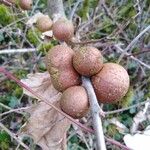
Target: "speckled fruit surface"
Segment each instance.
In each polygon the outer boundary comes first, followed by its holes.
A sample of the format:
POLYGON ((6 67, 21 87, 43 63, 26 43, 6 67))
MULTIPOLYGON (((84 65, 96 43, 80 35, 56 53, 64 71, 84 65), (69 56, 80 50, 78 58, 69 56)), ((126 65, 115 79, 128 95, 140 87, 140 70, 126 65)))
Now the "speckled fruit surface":
POLYGON ((54 23, 52 28, 54 36, 57 40, 63 41, 67 41, 71 39, 74 35, 74 27, 72 22, 66 19, 62 18, 60 19, 54 23))
POLYGON ((60 45, 58 45, 49 50, 48 54, 47 52, 46 60, 47 68, 51 75, 52 74, 56 72, 56 70, 62 70, 66 69, 73 68, 72 65, 72 61, 74 53, 74 52, 71 48, 64 44, 60 45))
POLYGON ((26 10, 30 10, 32 7, 32 0, 19 0, 19 7, 20 5, 21 9, 26 10))
POLYGON ((77 72, 82 75, 87 76, 91 76, 96 74, 102 69, 103 63, 103 56, 102 56, 100 51, 94 47, 86 46, 85 47, 81 47, 78 51, 76 51, 74 56, 73 57, 73 65, 77 72))
POLYGON ((58 90, 59 91, 63 91, 72 86, 79 85, 81 82, 79 74, 73 69, 68 69, 70 70, 66 70, 60 71, 58 69, 58 72, 54 74, 51 74, 51 78, 54 88, 58 90))
POLYGON ((66 45, 64 44, 60 45, 58 45, 49 50, 46 57, 46 63, 47 69, 49 72, 51 76, 52 82, 55 88, 59 91, 63 91, 68 88, 75 85, 79 85, 81 83, 80 80, 80 76, 75 70, 73 67, 72 62, 73 57, 74 53, 74 51, 66 45))
POLYGON ((48 17, 50 16, 44 15, 40 17, 37 19, 37 21, 36 25, 38 29, 42 32, 45 32, 51 29, 52 27, 52 20, 48 17))
POLYGON ((88 113, 89 107, 88 97, 85 89, 83 88, 85 87, 79 86, 75 86, 71 87, 64 91, 61 98, 60 103, 61 109, 66 113, 72 117, 76 119, 82 118, 83 117, 88 113))
POLYGON ((115 102, 119 100, 123 97, 124 97, 128 90, 129 86, 129 76, 126 70, 121 66, 117 64, 113 63, 108 63, 104 64, 102 69, 99 73, 92 77, 92 83, 94 87, 95 92, 98 99, 101 103, 111 103, 115 102))

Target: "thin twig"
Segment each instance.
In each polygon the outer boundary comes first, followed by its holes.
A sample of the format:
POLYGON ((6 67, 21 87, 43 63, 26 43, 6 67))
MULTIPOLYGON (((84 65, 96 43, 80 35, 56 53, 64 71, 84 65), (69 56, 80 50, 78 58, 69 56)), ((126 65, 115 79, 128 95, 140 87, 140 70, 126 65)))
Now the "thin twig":
POLYGON ((72 9, 69 19, 72 20, 76 10, 78 6, 83 0, 78 0, 75 4, 73 8, 72 9))
POLYGON ((145 28, 141 33, 140 31, 140 34, 136 36, 126 48, 120 56, 118 60, 118 64, 119 63, 127 52, 129 50, 134 46, 137 42, 146 32, 150 30, 150 24, 149 26, 145 28))
POLYGON ((19 111, 21 111, 29 109, 31 107, 21 107, 23 108, 12 109, 8 111, 1 114, 0 113, 0 117, 1 117, 10 113, 16 112, 17 113, 21 114, 23 113, 19 111))
POLYGON ((0 51, 0 55, 3 54, 7 54, 20 53, 33 52, 38 51, 34 48, 29 48, 31 49, 5 49, 0 51))
POLYGON ((106 140, 111 143, 115 145, 116 145, 122 149, 120 150, 131 150, 131 149, 127 147, 116 141, 112 139, 105 137, 106 140))
POLYGON ((102 45, 108 45, 109 43, 109 45, 113 43, 107 42, 101 42, 106 38, 100 38, 102 39, 91 40, 83 41, 79 41, 75 42, 77 41, 72 41, 73 44, 82 44, 80 45, 84 44, 82 45, 87 44, 94 43, 98 43, 102 45))
MULTIPOLYGON (((148 69, 150 69, 150 66, 146 64, 140 60, 138 59, 133 56, 130 56, 132 55, 127 52, 125 54, 125 55, 130 57, 132 59, 140 64, 148 69)), ((116 43, 114 46, 118 51, 123 52, 125 51, 118 45, 116 43)))
POLYGON ((19 137, 18 137, 13 133, 9 130, 0 122, 0 127, 4 130, 14 139, 21 145, 28 150, 30 150, 30 149, 27 145, 23 143, 19 137))
POLYGON ((5 0, 0 0, 0 3, 4 3, 3 4, 8 6, 12 6, 12 2, 11 4, 9 1, 5 0))
POLYGON ((129 107, 116 110, 112 111, 105 112, 105 115, 108 115, 122 112, 130 109, 134 108, 144 105, 146 105, 144 104, 150 101, 150 99, 149 99, 145 101, 134 105, 130 106, 129 107))
POLYGON ((97 147, 98 150, 106 150, 106 146, 104 136, 102 125, 102 122, 99 114, 101 109, 100 108, 100 107, 97 100, 93 87, 89 78, 83 77, 82 78, 83 85, 86 89, 89 97, 90 106, 93 120, 93 124, 96 137, 97 147))
POLYGON ((6 109, 11 110, 11 107, 7 107, 9 106, 2 104, 4 103, 0 103, 0 106, 6 109))
POLYGON ((94 21, 102 16, 102 14, 100 14, 96 16, 92 19, 87 22, 82 24, 79 26, 79 30, 77 32, 79 33, 83 31, 83 29, 84 29, 91 24, 95 22, 94 21))
POLYGON ((16 20, 13 22, 9 24, 1 29, 0 28, 0 32, 4 32, 7 28, 12 26, 19 22, 24 20, 28 18, 26 17, 22 17, 24 18, 21 18, 17 20, 16 20))
POLYGON ((126 33, 123 32, 123 29, 121 25, 119 25, 121 24, 117 22, 112 12, 111 13, 105 2, 105 0, 101 0, 100 3, 106 14, 116 25, 120 31, 120 33, 124 36, 126 40, 128 39, 126 33))
POLYGON ((146 50, 144 50, 139 52, 133 53, 125 57, 133 56, 142 55, 140 54, 149 53, 150 51, 150 49, 146 50))

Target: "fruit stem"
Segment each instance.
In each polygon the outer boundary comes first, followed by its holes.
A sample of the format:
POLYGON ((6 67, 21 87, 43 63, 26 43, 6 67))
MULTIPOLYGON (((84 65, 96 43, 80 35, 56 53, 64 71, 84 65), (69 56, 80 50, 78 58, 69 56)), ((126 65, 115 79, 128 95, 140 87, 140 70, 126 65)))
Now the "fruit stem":
POLYGON ((96 137, 97 145, 97 149, 100 150, 106 150, 105 138, 104 135, 102 125, 101 116, 98 114, 100 114, 100 110, 101 110, 96 97, 93 87, 89 78, 85 77, 82 77, 82 81, 83 85, 86 89, 88 94, 89 100, 91 111, 92 116, 93 120, 93 125, 96 137))

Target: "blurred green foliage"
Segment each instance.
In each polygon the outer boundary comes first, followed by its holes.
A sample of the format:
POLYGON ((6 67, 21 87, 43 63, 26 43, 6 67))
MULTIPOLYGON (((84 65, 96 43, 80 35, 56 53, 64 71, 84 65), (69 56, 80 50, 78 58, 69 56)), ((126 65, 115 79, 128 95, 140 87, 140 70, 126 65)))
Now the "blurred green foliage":
POLYGON ((79 16, 84 20, 86 20, 88 15, 89 10, 89 6, 90 0, 84 0, 83 5, 80 10, 79 12, 79 16))
POLYGON ((79 15, 83 20, 87 20, 88 16, 90 12, 90 9, 95 9, 97 6, 99 1, 97 0, 84 0, 80 9, 78 12, 79 15))
POLYGON ((118 104, 121 108, 125 108, 129 106, 133 103, 134 99, 134 91, 132 87, 130 87, 127 93, 118 103, 118 104))
POLYGON ((75 136, 72 136, 68 142, 68 145, 67 150, 83 150, 87 149, 87 147, 85 143, 81 141, 81 140, 77 135, 73 135, 75 136))
POLYGON ((48 42, 50 43, 42 43, 38 49, 40 51, 44 54, 46 55, 47 52, 54 46, 52 42, 48 42))
POLYGON ((109 136, 118 141, 122 140, 123 136, 124 135, 120 134, 118 130, 117 130, 115 125, 111 124, 110 123, 107 127, 107 132, 108 136, 109 136))
POLYGON ((5 131, 1 130, 0 133, 0 146, 1 150, 7 150, 11 147, 9 147, 11 141, 10 137, 5 131))
POLYGON ((39 41, 41 34, 41 32, 36 28, 32 28, 28 30, 27 34, 27 38, 31 44, 32 43, 34 46, 38 46, 40 43, 40 39, 39 41))
POLYGON ((0 4, 0 25, 5 26, 15 20, 15 18, 14 18, 12 10, 6 6, 2 4, 0 4))

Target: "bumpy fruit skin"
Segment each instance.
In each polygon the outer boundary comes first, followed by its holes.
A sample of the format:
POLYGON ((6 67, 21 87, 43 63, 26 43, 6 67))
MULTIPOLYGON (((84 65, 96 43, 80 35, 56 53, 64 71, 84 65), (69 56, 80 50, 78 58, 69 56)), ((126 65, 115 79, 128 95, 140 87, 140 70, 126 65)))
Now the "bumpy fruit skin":
POLYGON ((97 49, 93 47, 87 46, 83 47, 81 47, 80 50, 76 51, 74 56, 73 57, 73 65, 76 71, 80 74, 86 76, 92 76, 96 74, 102 69, 103 63, 103 56, 102 56, 100 51, 97 49))
POLYGON ((113 63, 107 63, 105 64, 104 64, 102 69, 99 73, 92 77, 92 83, 94 87, 95 92, 98 99, 101 103, 111 103, 115 102, 119 100, 123 97, 124 97, 128 90, 130 82, 129 80, 129 76, 126 70, 121 66, 117 64, 113 63))
POLYGON ((55 74, 51 74, 51 78, 53 85, 55 88, 56 89, 59 91, 63 91, 70 87, 75 85, 79 85, 81 81, 80 82, 80 78, 77 72, 70 68, 68 71, 67 69, 63 71, 62 71, 57 70, 59 71, 55 74))
POLYGON ((81 86, 75 86, 71 87, 64 91, 61 98, 60 103, 61 109, 66 113, 72 117, 76 119, 82 118, 83 117, 88 113, 89 107, 88 97, 85 89, 81 86))
POLYGON ((30 10, 32 7, 32 0, 19 0, 19 6, 24 10, 30 10))
POLYGON ((55 73, 57 69, 58 70, 63 70, 67 68, 72 68, 72 61, 74 53, 74 52, 71 48, 64 44, 60 44, 62 45, 58 45, 49 50, 48 54, 47 52, 46 60, 47 64, 47 68, 50 73, 51 74, 55 73))
POLYGON ((52 28, 54 36, 57 40, 64 41, 69 41, 74 35, 74 27, 72 22, 64 18, 62 18, 60 19, 54 23, 52 28))
POLYGON ((48 15, 42 15, 44 16, 40 16, 37 20, 37 21, 36 25, 38 29, 42 32, 45 32, 51 29, 52 27, 52 21, 49 17, 48 15))
POLYGON ((50 73, 52 82, 54 87, 59 91, 63 91, 68 88, 75 85, 79 85, 80 83, 80 77, 78 73, 75 70, 72 65, 72 61, 74 53, 74 51, 66 45, 64 44, 60 45, 58 45, 52 48, 47 54, 46 59, 46 63, 47 69, 49 72, 50 73))

